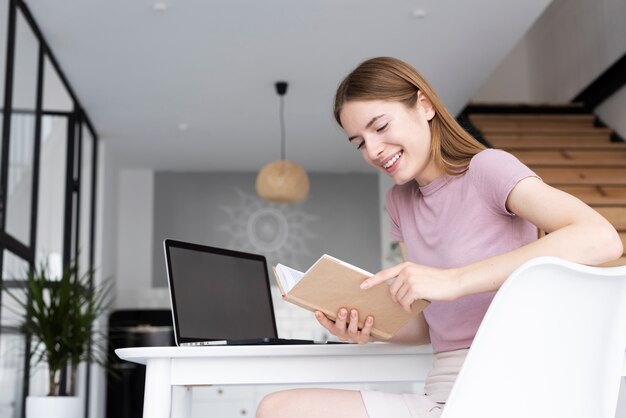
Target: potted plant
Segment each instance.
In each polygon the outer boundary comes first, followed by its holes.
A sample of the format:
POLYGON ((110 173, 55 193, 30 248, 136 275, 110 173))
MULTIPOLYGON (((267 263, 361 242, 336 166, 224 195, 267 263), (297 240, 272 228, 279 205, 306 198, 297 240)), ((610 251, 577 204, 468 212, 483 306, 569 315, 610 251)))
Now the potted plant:
POLYGON ((35 364, 47 363, 49 390, 47 396, 42 397, 28 396, 26 404, 26 418, 52 417, 77 418, 83 417, 83 403, 76 395, 78 367, 83 361, 94 362, 103 365, 106 351, 103 344, 105 334, 92 332, 94 322, 107 310, 110 300, 110 281, 105 281, 102 286, 92 287, 90 279, 92 271, 80 275, 74 262, 62 272, 61 277, 51 277, 46 264, 42 264, 38 269, 29 270, 25 284, 26 298, 22 298, 9 289, 4 288, 7 293, 21 308, 23 331, 32 337, 30 355, 35 364))

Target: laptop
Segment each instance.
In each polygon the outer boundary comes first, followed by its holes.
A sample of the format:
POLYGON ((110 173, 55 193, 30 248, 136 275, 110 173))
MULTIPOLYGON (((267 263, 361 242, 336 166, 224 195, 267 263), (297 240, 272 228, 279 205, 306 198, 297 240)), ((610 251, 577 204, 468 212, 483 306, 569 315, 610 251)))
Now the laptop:
POLYGON ((169 239, 164 239, 165 258, 172 311, 175 341, 178 346, 288 344, 312 344, 318 342, 311 340, 285 339, 278 338, 273 307, 266 258, 261 255, 242 252, 169 239))

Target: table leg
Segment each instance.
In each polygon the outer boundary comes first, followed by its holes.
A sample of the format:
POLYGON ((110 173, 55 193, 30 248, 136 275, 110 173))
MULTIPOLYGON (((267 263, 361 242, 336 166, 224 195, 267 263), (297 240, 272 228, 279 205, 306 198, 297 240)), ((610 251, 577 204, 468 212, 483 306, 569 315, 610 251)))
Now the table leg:
POLYGON ((171 359, 158 358, 148 359, 146 372, 144 401, 143 414, 143 418, 170 418, 172 396, 171 375, 171 359))
POLYGON ((172 386, 172 411, 171 418, 191 418, 191 413, 192 388, 187 386, 172 386))

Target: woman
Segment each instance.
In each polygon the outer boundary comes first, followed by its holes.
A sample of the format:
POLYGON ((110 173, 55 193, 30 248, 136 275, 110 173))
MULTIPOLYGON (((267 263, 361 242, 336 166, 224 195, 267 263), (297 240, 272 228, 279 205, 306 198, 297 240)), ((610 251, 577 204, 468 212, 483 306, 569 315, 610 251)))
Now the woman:
MULTIPOLYGON (((415 299, 426 299, 432 302, 422 314, 402 328, 389 342, 412 344, 432 343, 436 360, 425 384, 425 394, 393 394, 369 391, 351 391, 324 389, 297 389, 270 394, 259 405, 256 417, 438 417, 483 317, 497 289, 516 268, 532 258, 551 255, 579 263, 594 265, 615 259, 622 255, 622 244, 616 231, 608 221, 581 201, 542 182, 530 169, 506 152, 486 149, 462 129, 447 111, 431 87, 414 68, 397 59, 383 57, 366 60, 344 79, 336 93, 334 113, 337 121, 367 163, 390 176, 396 185, 387 193, 387 207, 391 220, 392 238, 400 243, 405 262, 377 273, 362 284, 363 291, 391 279, 390 298, 408 310, 415 299), (537 228, 549 233, 538 240, 537 228)), ((367 317, 363 329, 359 330, 357 313, 341 309, 335 323, 318 311, 316 317, 322 326, 342 340, 357 343, 368 343, 375 318, 367 317)))

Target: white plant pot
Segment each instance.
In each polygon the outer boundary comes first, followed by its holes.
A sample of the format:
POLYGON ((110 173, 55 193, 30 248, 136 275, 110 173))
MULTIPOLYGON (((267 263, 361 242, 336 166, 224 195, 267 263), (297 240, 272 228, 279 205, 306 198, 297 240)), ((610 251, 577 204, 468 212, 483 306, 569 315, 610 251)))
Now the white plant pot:
POLYGON ((26 400, 26 418, 83 418, 83 400, 75 396, 28 396, 26 400))

